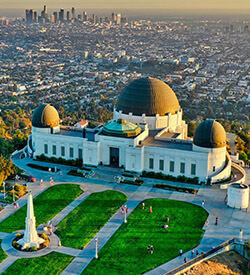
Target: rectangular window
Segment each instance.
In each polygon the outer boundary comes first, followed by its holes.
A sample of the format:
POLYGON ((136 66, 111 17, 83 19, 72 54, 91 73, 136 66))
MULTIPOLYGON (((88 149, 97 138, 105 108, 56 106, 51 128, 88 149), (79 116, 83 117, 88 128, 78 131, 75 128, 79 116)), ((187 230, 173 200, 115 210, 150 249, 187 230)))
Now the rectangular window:
POLYGON ((169 168, 170 172, 174 172, 175 161, 174 163, 174 161, 170 161, 169 168))
POLYGON ((56 155, 56 145, 52 145, 52 151, 53 155, 56 155))
POLYGON ((153 158, 149 158, 149 169, 153 169, 154 167, 154 159, 153 158))
POLYGON ((47 154, 48 154, 48 144, 44 144, 44 153, 47 154))
POLYGON ((162 160, 159 160, 159 170, 163 171, 164 169, 164 160, 160 159, 162 160))
POLYGON ((70 158, 73 158, 74 156, 74 151, 72 147, 70 149, 70 158))
POLYGON ((61 156, 64 157, 65 155, 65 147, 63 146, 61 146, 61 156))
POLYGON ((191 175, 196 175, 196 164, 191 164, 191 175))
POLYGON ((83 158, 83 151, 80 147, 78 150, 78 158, 81 159, 83 158))
POLYGON ((185 172, 185 163, 181 162, 180 165, 180 173, 184 174, 185 172))

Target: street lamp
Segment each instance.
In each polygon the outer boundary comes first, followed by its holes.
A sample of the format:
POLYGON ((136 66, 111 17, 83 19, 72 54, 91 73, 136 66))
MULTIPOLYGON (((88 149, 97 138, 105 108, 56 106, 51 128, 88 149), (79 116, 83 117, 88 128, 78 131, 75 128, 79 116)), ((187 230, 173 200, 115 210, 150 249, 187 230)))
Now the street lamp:
POLYGON ((97 260, 98 256, 98 239, 96 236, 95 240, 96 244, 96 246, 95 249, 96 247, 95 252, 95 257, 97 260))
POLYGON ((5 199, 5 184, 6 184, 4 180, 3 182, 3 187, 4 195, 3 199, 5 199))
POLYGON ((127 223, 127 205, 125 205, 124 210, 124 215, 125 213, 124 219, 124 223, 127 223))
POLYGON ((14 190, 14 186, 12 186, 13 190, 13 202, 15 202, 14 190))

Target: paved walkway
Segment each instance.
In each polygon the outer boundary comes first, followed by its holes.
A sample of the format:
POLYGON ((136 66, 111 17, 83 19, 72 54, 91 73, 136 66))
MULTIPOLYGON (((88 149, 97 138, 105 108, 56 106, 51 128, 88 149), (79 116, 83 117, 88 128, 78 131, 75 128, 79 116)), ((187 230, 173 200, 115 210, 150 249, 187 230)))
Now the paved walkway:
MULTIPOLYGON (((117 170, 106 168, 102 170, 98 168, 96 170, 98 174, 98 179, 94 178, 88 179, 71 176, 67 176, 66 172, 71 169, 70 167, 60 166, 63 172, 63 177, 58 174, 53 175, 55 182, 62 183, 67 182, 80 184, 83 189, 89 193, 98 192, 109 189, 124 192, 128 197, 128 205, 130 209, 129 215, 138 204, 142 200, 149 198, 167 198, 177 200, 190 202, 201 206, 202 200, 205 200, 205 208, 209 213, 209 223, 208 227, 205 226, 206 231, 200 244, 197 248, 200 252, 204 252, 232 237, 238 237, 239 229, 243 229, 245 238, 250 238, 250 213, 229 208, 224 204, 224 200, 226 192, 225 190, 220 190, 218 186, 192 186, 200 189, 197 195, 176 192, 167 190, 163 190, 152 188, 156 181, 152 179, 146 179, 142 187, 123 184, 112 183, 109 179, 122 172, 117 170), (215 227, 214 222, 217 215, 219 218, 219 225, 215 227)), ((72 262, 65 270, 62 274, 80 274, 95 255, 95 238, 93 238, 86 248, 82 250, 64 247, 59 247, 57 251, 64 254, 72 255, 76 257, 72 262)), ((123 222, 123 213, 117 212, 103 228, 99 232, 96 236, 98 239, 98 251, 101 249, 123 222)), ((191 258, 190 251, 186 254, 160 266, 146 274, 164 274, 183 263, 184 257, 191 258)), ((37 179, 43 178, 46 182, 52 176, 47 172, 32 169, 25 165, 34 161, 25 159, 26 160, 14 160, 16 164, 29 173, 35 175, 37 179)), ((57 223, 81 202, 79 201, 68 206, 54 218, 54 224, 57 223)), ((14 211, 12 206, 8 207, 0 213, 0 222, 14 211)), ((47 187, 40 187, 37 183, 30 186, 34 195, 38 194, 47 187)), ((77 199, 82 200, 87 193, 83 193, 82 197, 77 199)), ((179 183, 163 182, 166 183, 180 185, 179 183)), ((22 200, 26 201, 25 196, 22 200)), ((4 265, 5 260, 0 266, 4 265)), ((44 162, 40 164, 46 165, 44 162)), ((188 183, 187 187, 191 187, 188 183)))
POLYGON ((16 257, 7 257, 0 265, 0 274, 1 274, 9 267, 19 258, 16 257))

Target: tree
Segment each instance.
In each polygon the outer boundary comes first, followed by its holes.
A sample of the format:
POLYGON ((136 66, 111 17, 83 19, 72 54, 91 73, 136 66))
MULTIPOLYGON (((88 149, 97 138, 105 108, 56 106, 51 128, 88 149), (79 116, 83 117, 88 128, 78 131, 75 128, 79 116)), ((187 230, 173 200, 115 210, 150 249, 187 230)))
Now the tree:
POLYGON ((6 158, 4 158, 1 154, 0 156, 0 185, 2 185, 3 181, 7 179, 10 175, 15 174, 17 172, 16 168, 13 164, 12 161, 6 158))

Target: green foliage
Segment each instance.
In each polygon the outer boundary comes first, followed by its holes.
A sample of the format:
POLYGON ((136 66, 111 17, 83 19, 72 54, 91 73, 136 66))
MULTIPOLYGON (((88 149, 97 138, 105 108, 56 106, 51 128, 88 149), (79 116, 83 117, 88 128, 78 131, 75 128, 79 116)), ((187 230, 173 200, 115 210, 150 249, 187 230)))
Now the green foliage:
POLYGON ((189 203, 165 199, 150 199, 144 201, 147 209, 143 209, 141 204, 132 212, 128 218, 128 223, 124 224, 114 233, 110 239, 100 251, 98 260, 94 259, 81 274, 97 274, 101 275, 110 274, 141 274, 177 257, 179 253, 179 249, 182 249, 184 253, 195 247, 200 242, 204 232, 202 228, 206 220, 208 215, 206 211, 200 207, 189 203), (154 252, 152 255, 146 251, 149 244, 154 246, 154 252), (167 230, 162 227, 166 224, 166 217, 170 217, 169 227, 167 230), (152 206, 152 213, 149 212, 149 206, 152 206))
MULTIPOLYGON (((51 187, 40 194, 34 198, 34 206, 37 226, 48 221, 49 220, 53 219, 54 216, 61 211, 76 198, 83 192, 79 185, 73 184, 62 184, 56 185, 51 187)), ((25 221, 27 210, 27 204, 16 211, 0 223, 0 231, 11 233, 14 231, 20 230, 25 228, 25 221)))
MULTIPOLYGON (((47 173, 50 167, 51 171, 51 172, 55 172, 55 168, 53 167, 51 167, 39 165, 32 163, 28 163, 27 166, 28 166, 35 169, 43 171, 47 171, 47 173)), ((57 168, 57 172, 61 170, 57 168)))
POLYGON ((197 189, 189 188, 181 187, 165 184, 155 184, 154 187, 157 188, 166 190, 170 190, 175 191, 188 193, 195 194, 197 194, 198 190, 197 189))
POLYGON ((20 275, 35 274, 49 274, 58 275, 62 273, 63 271, 69 264, 73 259, 74 257, 59 253, 55 252, 53 252, 45 256, 33 258, 23 258, 19 259, 12 264, 7 270, 2 273, 4 275, 11 275, 16 274, 20 275))
POLYGON ((122 193, 116 191, 112 191, 108 190, 103 192, 95 193, 92 194, 88 197, 78 206, 61 221, 57 226, 58 227, 55 233, 58 235, 63 245, 71 247, 80 249, 84 247, 96 234, 107 222, 116 212, 127 199, 127 197, 122 193))
POLYGON ((166 175, 160 172, 161 173, 149 172, 143 171, 142 174, 143 177, 153 178, 158 179, 171 181, 176 182, 181 182, 195 184, 199 184, 199 180, 198 177, 191 178, 183 176, 181 176, 175 177, 170 175, 166 175))
POLYGON ((37 251, 37 247, 36 246, 32 246, 30 250, 33 251, 37 251))
POLYGON ((54 163, 65 165, 74 166, 76 166, 80 168, 82 167, 82 159, 71 160, 67 160, 60 157, 60 158, 51 157, 47 157, 43 154, 39 156, 37 156, 36 160, 38 161, 54 163))
POLYGON ((71 170, 66 174, 69 175, 77 176, 82 177, 86 177, 82 174, 84 173, 80 173, 76 171, 78 170, 71 170))
POLYGON ((249 241, 245 243, 245 247, 247 252, 248 257, 250 257, 250 241, 249 241))
POLYGON ((129 180, 128 180, 121 181, 121 183, 129 184, 141 186, 143 184, 143 180, 136 179, 135 181, 129 180))

